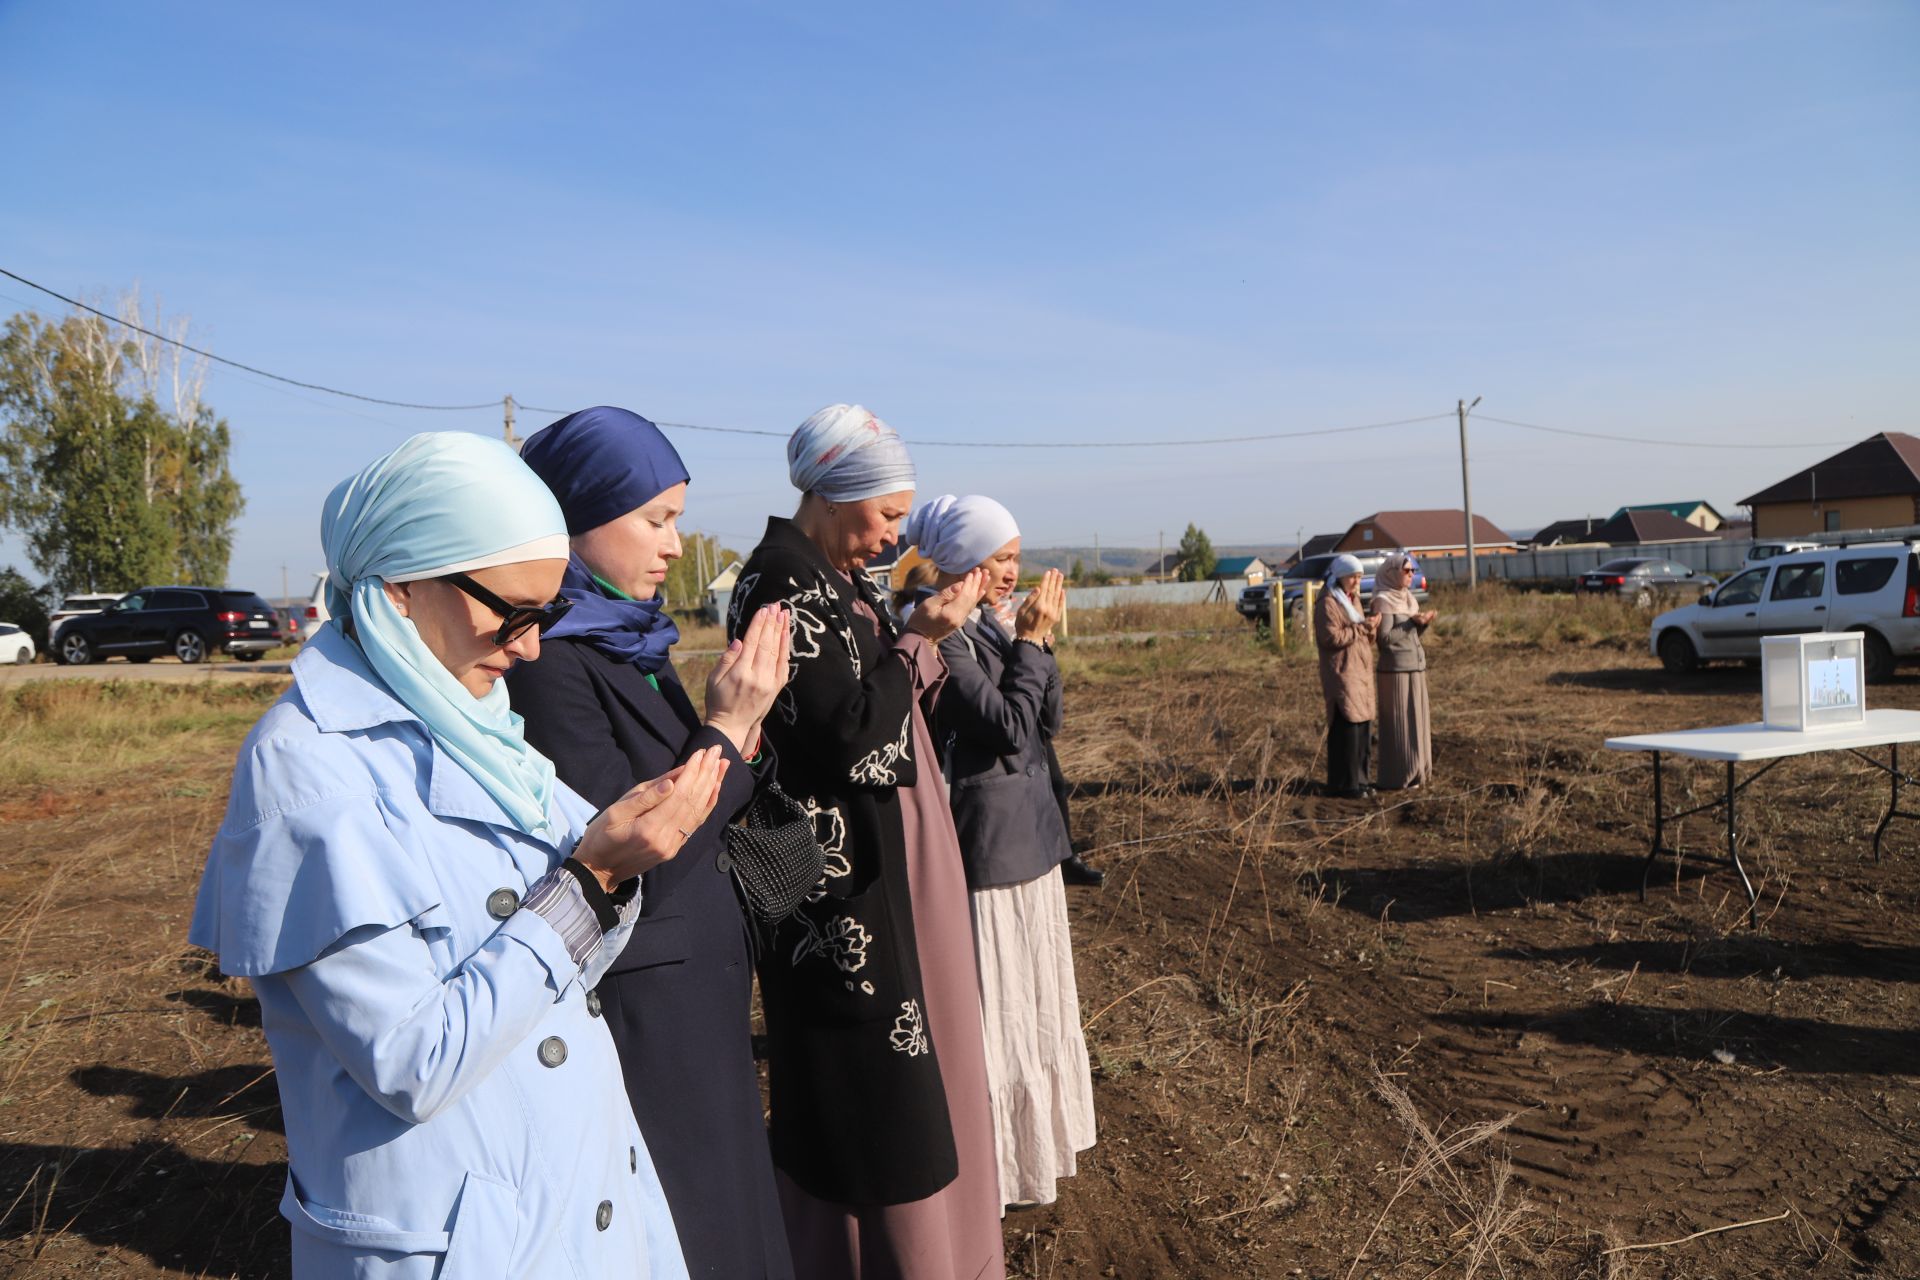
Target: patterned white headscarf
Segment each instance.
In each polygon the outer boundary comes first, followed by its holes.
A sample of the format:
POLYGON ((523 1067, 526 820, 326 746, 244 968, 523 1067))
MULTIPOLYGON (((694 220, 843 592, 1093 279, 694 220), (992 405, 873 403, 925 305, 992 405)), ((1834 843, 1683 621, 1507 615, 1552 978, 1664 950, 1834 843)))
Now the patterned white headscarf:
POLYGON ((791 484, 804 493, 812 492, 831 502, 853 502, 916 488, 916 471, 897 432, 860 405, 834 404, 820 409, 806 419, 791 436, 786 450, 791 484))

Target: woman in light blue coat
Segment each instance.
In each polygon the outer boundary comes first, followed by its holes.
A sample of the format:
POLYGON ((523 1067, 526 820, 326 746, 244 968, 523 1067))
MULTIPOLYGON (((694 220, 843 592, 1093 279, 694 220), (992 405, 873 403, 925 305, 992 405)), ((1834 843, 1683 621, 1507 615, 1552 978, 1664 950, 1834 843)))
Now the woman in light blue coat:
POLYGON ((566 609, 558 594, 567 554, 564 518, 546 488, 506 447, 474 435, 419 435, 334 489, 322 515, 332 618, 294 663, 294 686, 261 718, 240 752, 228 808, 202 880, 190 938, 255 987, 277 1075, 288 1143, 290 1173, 280 1209, 292 1225, 294 1276, 458 1280, 486 1277, 686 1277, 673 1226, 591 989, 626 942, 637 909, 638 874, 670 857, 712 809, 725 763, 712 751, 628 793, 598 817, 525 742, 501 678, 514 662, 538 657, 540 630, 566 609))

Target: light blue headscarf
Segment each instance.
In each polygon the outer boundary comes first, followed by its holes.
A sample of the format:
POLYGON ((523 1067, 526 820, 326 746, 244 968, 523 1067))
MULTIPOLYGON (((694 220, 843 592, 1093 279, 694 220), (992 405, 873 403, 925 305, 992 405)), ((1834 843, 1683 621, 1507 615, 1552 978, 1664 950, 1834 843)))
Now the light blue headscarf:
POLYGON ((383 582, 401 583, 529 560, 568 557, 566 524, 558 504, 541 480, 505 444, 463 432, 419 434, 335 487, 324 504, 321 535, 329 572, 328 605, 334 628, 353 618, 353 638, 396 698, 421 718, 437 744, 474 777, 523 832, 544 835, 555 776, 552 762, 525 742, 522 718, 511 710, 503 680, 478 699, 453 677, 383 591, 383 582))

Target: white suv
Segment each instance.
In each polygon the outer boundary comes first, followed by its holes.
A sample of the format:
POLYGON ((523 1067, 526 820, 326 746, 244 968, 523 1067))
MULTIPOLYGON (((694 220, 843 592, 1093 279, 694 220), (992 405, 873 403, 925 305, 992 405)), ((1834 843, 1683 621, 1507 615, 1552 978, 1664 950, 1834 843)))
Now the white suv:
POLYGON ((100 593, 96 594, 75 594, 66 596, 61 605, 50 617, 48 631, 48 645, 52 646, 52 638, 67 619, 101 612, 121 599, 123 593, 100 593))
POLYGON ((1779 555, 1731 577, 1703 601, 1662 613, 1652 621, 1649 646, 1669 672, 1686 673, 1705 661, 1724 659, 1758 661, 1762 636, 1824 632, 1862 631, 1867 679, 1876 683, 1890 678, 1897 661, 1920 656, 1920 541, 1896 541, 1822 547, 1779 555))

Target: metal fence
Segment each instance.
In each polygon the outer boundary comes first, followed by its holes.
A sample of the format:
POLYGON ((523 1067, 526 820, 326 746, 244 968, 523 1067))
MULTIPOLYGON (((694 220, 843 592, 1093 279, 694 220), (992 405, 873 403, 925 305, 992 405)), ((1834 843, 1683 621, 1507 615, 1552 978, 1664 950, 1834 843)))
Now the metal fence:
MULTIPOLYGON (((1627 547, 1597 547, 1562 549, 1525 550, 1510 554, 1475 556, 1480 580, 1527 580, 1569 583, 1576 575, 1595 569, 1602 563, 1621 558, 1655 558, 1669 560, 1717 577, 1739 570, 1749 544, 1743 541, 1698 540, 1627 547)), ((1431 583, 1466 582, 1468 574, 1466 556, 1421 558, 1420 567, 1431 583)))
POLYGON ((1198 604, 1218 600, 1232 605, 1238 600, 1241 590, 1248 585, 1245 578, 1212 581, 1156 583, 1094 587, 1076 587, 1067 589, 1066 600, 1069 610, 1106 608, 1129 603, 1158 604, 1198 604))

